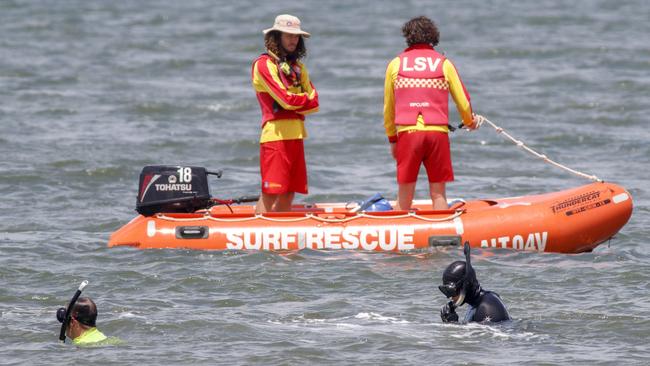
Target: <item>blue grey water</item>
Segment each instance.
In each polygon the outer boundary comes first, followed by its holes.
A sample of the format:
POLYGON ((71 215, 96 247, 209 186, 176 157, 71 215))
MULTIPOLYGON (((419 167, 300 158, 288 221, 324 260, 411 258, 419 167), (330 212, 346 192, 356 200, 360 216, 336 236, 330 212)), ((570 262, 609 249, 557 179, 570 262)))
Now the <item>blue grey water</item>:
MULTIPOLYGON (((226 364, 230 365, 359 364, 648 364, 650 328, 649 170, 650 6, 645 0, 617 1, 338 1, 262 2, 242 1, 110 1, 88 0, 40 1, 0 0, 0 342, 0 364, 226 364), (309 32, 307 64, 320 95, 321 112, 308 118, 307 155, 311 194, 297 198, 303 202, 349 201, 380 192, 392 199, 395 195, 394 166, 382 127, 383 76, 387 62, 404 48, 400 26, 413 15, 430 15, 442 29, 439 49, 454 61, 471 94, 474 109, 541 152, 565 165, 625 186, 636 200, 632 219, 613 240, 588 253, 574 255, 474 250, 474 264, 483 286, 501 294, 514 320, 507 325, 442 325, 438 311, 444 300, 436 285, 446 264, 463 257, 460 249, 437 250, 424 258, 381 254, 306 251, 291 255, 107 248, 108 235, 133 218, 138 172, 147 164, 189 164, 224 170, 224 178, 212 181, 212 195, 225 199, 259 192, 258 143, 260 112, 250 84, 250 63, 263 49, 261 30, 271 26, 275 14, 286 12, 298 15, 309 32), (57 342, 59 325, 54 316, 84 278, 91 282, 84 293, 98 302, 100 330, 124 340, 124 344, 84 350, 57 342)), ((589 183, 522 152, 487 126, 476 132, 458 131, 451 136, 456 181, 448 186, 449 196, 469 199, 533 194, 564 189, 589 183)), ((416 196, 426 197, 423 175, 416 196)))

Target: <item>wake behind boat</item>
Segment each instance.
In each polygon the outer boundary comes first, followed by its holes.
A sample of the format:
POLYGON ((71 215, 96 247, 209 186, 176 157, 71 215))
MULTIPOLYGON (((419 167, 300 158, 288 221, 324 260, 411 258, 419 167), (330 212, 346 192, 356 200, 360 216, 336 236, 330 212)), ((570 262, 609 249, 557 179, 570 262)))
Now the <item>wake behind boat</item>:
POLYGON ((487 247, 542 252, 577 253, 590 251, 611 238, 626 224, 632 213, 632 198, 624 188, 613 183, 597 182, 563 191, 527 196, 454 202, 449 210, 433 211, 429 200, 414 201, 414 211, 363 212, 344 203, 322 203, 294 205, 291 212, 255 214, 253 205, 234 205, 243 201, 253 201, 256 197, 225 201, 211 198, 208 187, 207 175, 211 173, 200 167, 152 166, 144 169, 141 175, 138 208, 140 215, 111 235, 108 246, 130 246, 143 249, 158 248, 178 248, 220 250, 252 250, 281 251, 305 249, 324 250, 354 250, 411 253, 424 252, 438 246, 457 246, 468 241, 472 247, 487 247))

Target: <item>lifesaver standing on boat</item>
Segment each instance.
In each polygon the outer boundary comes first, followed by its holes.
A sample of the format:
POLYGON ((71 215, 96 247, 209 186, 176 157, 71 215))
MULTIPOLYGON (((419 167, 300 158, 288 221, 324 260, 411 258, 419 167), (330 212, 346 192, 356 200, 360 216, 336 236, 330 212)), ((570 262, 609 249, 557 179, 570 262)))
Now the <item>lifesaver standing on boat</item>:
POLYGON ((434 209, 447 209, 445 182, 453 181, 454 177, 451 160, 448 133, 448 97, 451 93, 465 126, 470 129, 478 128, 482 117, 473 115, 469 96, 452 62, 434 49, 439 40, 439 32, 436 26, 430 19, 421 16, 408 21, 401 29, 409 47, 390 62, 386 70, 384 94, 384 125, 391 148, 391 152, 397 163, 398 199, 398 209, 407 210, 411 208, 418 172, 423 163, 427 172, 431 197, 434 209))
POLYGON ((310 80, 307 68, 300 60, 306 53, 304 38, 311 36, 300 28, 300 20, 294 16, 284 14, 276 17, 274 27, 264 30, 266 52, 258 57, 252 65, 252 84, 257 96, 262 113, 262 131, 260 139, 260 167, 262 182, 262 193, 256 207, 258 213, 273 211, 290 211, 295 192, 307 194, 308 186, 303 140, 307 135, 304 123, 305 115, 318 111, 319 104, 317 92, 310 80))

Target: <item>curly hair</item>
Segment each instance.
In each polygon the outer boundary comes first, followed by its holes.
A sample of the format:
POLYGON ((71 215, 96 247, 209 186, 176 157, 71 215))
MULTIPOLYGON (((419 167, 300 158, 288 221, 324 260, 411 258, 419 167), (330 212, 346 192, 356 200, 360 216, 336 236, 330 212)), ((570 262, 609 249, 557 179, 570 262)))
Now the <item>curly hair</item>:
POLYGON ((406 42, 409 47, 419 43, 431 44, 429 45, 434 46, 438 45, 440 33, 437 27, 432 20, 424 16, 420 16, 412 19, 405 23, 402 29, 403 36, 406 38, 406 42))
POLYGON ((265 35, 264 40, 266 49, 270 51, 279 57, 281 61, 288 60, 297 60, 301 59, 305 56, 307 51, 305 45, 304 38, 301 36, 295 51, 289 54, 281 45, 281 31, 270 31, 265 35))

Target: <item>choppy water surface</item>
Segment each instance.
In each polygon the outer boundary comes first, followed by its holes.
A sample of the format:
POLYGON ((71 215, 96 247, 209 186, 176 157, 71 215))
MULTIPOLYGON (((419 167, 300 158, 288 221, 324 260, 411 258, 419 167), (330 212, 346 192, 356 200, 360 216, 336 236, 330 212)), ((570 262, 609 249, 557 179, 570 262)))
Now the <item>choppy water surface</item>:
MULTIPOLYGON (((650 89, 649 5, 643 1, 510 2, 502 1, 435 3, 418 1, 259 3, 196 0, 180 2, 36 1, 0 1, 0 249, 0 358, 3 364, 58 364, 91 361, 103 364, 574 364, 647 364, 650 331, 648 229, 648 97, 650 89), (472 96, 475 109, 543 153, 577 169, 625 186, 636 200, 632 220, 614 240, 587 254, 568 255, 476 250, 474 262, 483 286, 501 294, 515 320, 508 325, 442 325, 437 312, 444 301, 436 286, 444 266, 463 257, 459 249, 437 251, 424 258, 377 254, 307 251, 287 256, 265 253, 240 254, 176 250, 139 251, 129 248, 107 249, 108 235, 132 218, 139 170, 146 164, 190 164, 224 169, 224 179, 212 181, 212 194, 223 199, 259 192, 258 159, 259 110, 249 81, 250 63, 262 49, 261 30, 270 26, 276 13, 296 13, 311 34, 307 63, 321 96, 321 112, 308 118, 309 138, 306 143, 311 193, 303 201, 349 201, 379 192, 395 197, 394 167, 382 129, 382 90, 385 65, 404 47, 399 27, 412 16, 424 14, 436 19, 442 34, 440 47, 456 64, 472 96), (85 293, 98 302, 100 329, 124 340, 126 344, 88 350, 57 344, 56 308, 66 303, 81 279, 91 281, 85 293)), ((449 188, 449 195, 468 199, 532 194, 569 188, 587 182, 527 156, 487 127, 475 133, 456 132, 452 137, 456 180, 449 188)), ((421 180, 417 196, 427 195, 421 180)))

